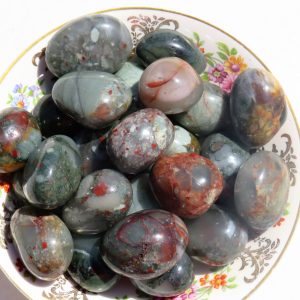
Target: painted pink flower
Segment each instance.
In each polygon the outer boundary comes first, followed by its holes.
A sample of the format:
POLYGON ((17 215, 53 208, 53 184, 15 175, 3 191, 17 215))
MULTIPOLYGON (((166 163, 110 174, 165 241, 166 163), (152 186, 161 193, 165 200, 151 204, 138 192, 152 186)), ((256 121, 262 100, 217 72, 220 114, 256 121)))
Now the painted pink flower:
POLYGON ((231 90, 233 86, 233 84, 236 79, 238 75, 234 73, 230 73, 232 74, 227 74, 227 75, 224 79, 220 84, 221 89, 226 92, 229 93, 230 93, 231 90))
POLYGON ((210 81, 221 84, 227 76, 229 74, 224 70, 224 66, 222 64, 218 64, 213 68, 211 68, 208 72, 208 76, 210 81))

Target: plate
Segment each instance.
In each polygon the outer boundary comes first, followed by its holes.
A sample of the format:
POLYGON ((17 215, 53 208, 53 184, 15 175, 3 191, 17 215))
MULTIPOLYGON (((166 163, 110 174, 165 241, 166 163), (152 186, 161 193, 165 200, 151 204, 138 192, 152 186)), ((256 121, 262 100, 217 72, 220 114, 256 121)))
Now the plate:
MULTIPOLYGON (((288 202, 283 215, 276 224, 260 236, 249 242, 244 252, 229 265, 221 269, 213 271, 196 266, 197 275, 191 288, 173 299, 183 300, 188 299, 238 299, 245 298, 258 287, 273 269, 284 252, 293 233, 299 212, 300 177, 299 172, 300 165, 299 158, 300 149, 299 126, 289 104, 287 119, 285 123, 276 135, 264 148, 277 154, 286 162, 290 175, 290 190, 288 202)), ((260 59, 248 48, 228 33, 202 20, 176 12, 147 8, 121 8, 97 12, 114 16, 122 20, 127 26, 131 33, 134 45, 146 34, 159 28, 167 28, 177 30, 189 37, 205 55, 208 63, 206 71, 201 75, 204 80, 214 82, 220 86, 223 91, 229 92, 240 70, 251 67, 268 69, 260 59), (237 64, 239 68, 231 68, 237 64)), ((62 276, 53 282, 43 282, 34 278, 26 269, 14 249, 9 231, 9 222, 14 210, 14 202, 6 195, 10 188, 5 176, 0 178, 0 196, 3 204, 0 209, 0 268, 14 285, 29 299, 77 299, 129 299, 150 298, 129 285, 127 279, 122 279, 118 285, 110 291, 96 295, 85 292, 72 284, 67 277, 62 276)), ((31 110, 43 95, 37 84, 36 68, 32 63, 32 57, 47 45, 48 40, 59 27, 52 30, 36 41, 20 55, 0 78, 1 87, 0 96, 3 100, 0 105, 0 109, 9 106, 16 106, 31 110)))

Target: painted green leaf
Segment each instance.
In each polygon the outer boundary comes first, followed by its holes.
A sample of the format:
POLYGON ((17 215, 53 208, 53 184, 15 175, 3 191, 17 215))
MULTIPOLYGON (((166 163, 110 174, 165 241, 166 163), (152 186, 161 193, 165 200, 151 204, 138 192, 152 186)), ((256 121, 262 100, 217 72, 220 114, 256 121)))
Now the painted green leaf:
POLYGON ((234 281, 236 277, 231 277, 226 281, 231 282, 233 282, 234 281))
POLYGON ((193 32, 193 36, 197 43, 201 42, 200 41, 200 37, 198 33, 197 32, 193 32))
POLYGON ((215 65, 214 62, 210 59, 207 59, 207 64, 212 67, 216 66, 215 65))
POLYGON ((234 283, 234 284, 227 285, 226 287, 230 289, 236 288, 238 285, 234 283))
POLYGON ((213 289, 211 286, 207 293, 209 295, 212 293, 213 289))
POLYGON ((218 56, 223 60, 225 61, 228 59, 228 55, 227 57, 223 52, 217 52, 218 56))
POLYGON ((230 55, 230 51, 228 47, 225 43, 219 42, 217 44, 219 50, 223 52, 228 55, 230 55))
POLYGON ((236 48, 232 48, 230 52, 231 55, 236 55, 238 52, 236 48))
POLYGON ((202 74, 201 75, 201 79, 204 81, 209 81, 208 73, 206 72, 202 74))

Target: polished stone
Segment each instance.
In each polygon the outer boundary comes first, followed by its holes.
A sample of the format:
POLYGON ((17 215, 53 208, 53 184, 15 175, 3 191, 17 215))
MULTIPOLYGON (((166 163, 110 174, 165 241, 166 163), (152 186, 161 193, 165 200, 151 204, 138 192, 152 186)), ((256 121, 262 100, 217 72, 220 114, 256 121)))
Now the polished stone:
POLYGON ((122 67, 131 52, 133 46, 130 33, 125 24, 116 18, 105 14, 99 14, 86 16, 76 19, 66 24, 59 30, 58 30, 50 40, 46 48, 46 62, 51 72, 55 75, 59 77, 69 72, 83 70, 94 70, 114 73, 122 67))
POLYGON ((105 127, 120 117, 126 112, 130 105, 132 100, 132 94, 130 89, 123 80, 110 73, 94 71, 81 71, 69 73, 60 78, 54 85, 52 93, 53 99, 59 108, 77 121, 85 126, 96 129, 105 127))
POLYGON ((149 65, 143 73, 139 83, 139 97, 141 101, 146 107, 157 108, 167 114, 175 114, 183 112, 187 110, 199 100, 203 92, 203 82, 196 72, 188 63, 181 59, 176 57, 166 57, 158 60, 149 65))

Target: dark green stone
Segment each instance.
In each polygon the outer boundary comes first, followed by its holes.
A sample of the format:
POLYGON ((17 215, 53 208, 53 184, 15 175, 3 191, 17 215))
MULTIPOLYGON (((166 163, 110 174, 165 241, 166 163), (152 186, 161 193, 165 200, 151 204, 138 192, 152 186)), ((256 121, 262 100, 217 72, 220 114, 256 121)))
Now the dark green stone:
POLYGON ((161 29, 145 35, 143 39, 139 42, 136 48, 136 53, 146 67, 153 62, 161 58, 168 57, 177 57, 182 59, 189 63, 200 74, 205 70, 206 66, 206 61, 204 56, 197 47, 192 41, 182 34, 174 30, 165 29, 161 29))
POLYGON ((91 292, 95 292, 97 293, 106 291, 116 284, 115 283, 119 280, 119 276, 110 269, 103 261, 101 257, 101 252, 100 248, 101 242, 101 237, 97 236, 91 237, 73 235, 74 244, 74 248, 73 257, 70 265, 68 269, 68 272, 74 281, 80 285, 83 288, 91 292))
POLYGON ((23 175, 23 188, 25 196, 32 205, 46 209, 53 209, 62 205, 73 196, 77 189, 81 178, 81 157, 75 143, 71 139, 66 136, 60 135, 56 135, 45 140, 30 156, 28 162, 25 167, 23 175))

